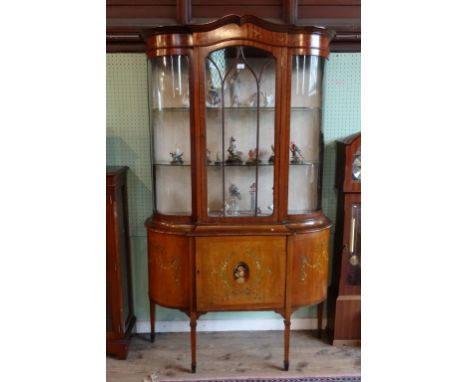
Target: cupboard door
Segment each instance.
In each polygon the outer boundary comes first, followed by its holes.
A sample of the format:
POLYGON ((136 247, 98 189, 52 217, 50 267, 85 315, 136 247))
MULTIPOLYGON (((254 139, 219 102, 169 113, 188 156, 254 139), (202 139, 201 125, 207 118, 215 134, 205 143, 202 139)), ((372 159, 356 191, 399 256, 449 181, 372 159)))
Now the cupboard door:
POLYGON ((220 236, 218 237, 200 237, 196 239, 196 271, 197 311, 220 310, 237 310, 270 308, 271 309, 282 307, 284 303, 285 270, 286 258, 286 237, 272 237, 252 236, 236 237, 220 236))

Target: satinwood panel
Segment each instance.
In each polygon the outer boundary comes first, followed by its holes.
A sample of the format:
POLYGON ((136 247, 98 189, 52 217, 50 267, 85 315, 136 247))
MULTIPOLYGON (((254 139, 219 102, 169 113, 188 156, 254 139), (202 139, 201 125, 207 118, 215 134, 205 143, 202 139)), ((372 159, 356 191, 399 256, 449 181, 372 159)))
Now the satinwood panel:
POLYGON ((222 310, 247 310, 267 308, 271 309, 282 307, 284 303, 285 270, 286 258, 285 250, 286 246, 286 237, 244 236, 221 236, 217 237, 196 237, 196 281, 197 311, 222 310))
POLYGON ((328 278, 328 266, 329 230, 324 230, 309 234, 299 234, 294 236, 290 239, 293 243, 291 293, 291 306, 296 307, 318 303, 324 300, 327 294, 328 278))
POLYGON ((189 239, 185 236, 180 235, 160 234, 149 230, 148 236, 149 256, 148 260, 149 276, 149 294, 151 299, 161 305, 175 308, 188 309, 190 300, 189 295, 189 239))

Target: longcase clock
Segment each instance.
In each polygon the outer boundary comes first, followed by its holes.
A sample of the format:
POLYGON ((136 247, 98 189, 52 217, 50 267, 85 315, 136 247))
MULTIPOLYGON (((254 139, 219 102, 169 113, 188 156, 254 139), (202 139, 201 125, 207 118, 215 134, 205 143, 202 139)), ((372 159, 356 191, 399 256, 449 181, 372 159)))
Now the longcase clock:
POLYGON ((337 157, 336 186, 338 190, 338 204, 335 239, 332 284, 328 301, 328 328, 333 345, 348 344, 360 344, 361 330, 361 201, 361 134, 357 133, 343 140, 337 142, 337 157))

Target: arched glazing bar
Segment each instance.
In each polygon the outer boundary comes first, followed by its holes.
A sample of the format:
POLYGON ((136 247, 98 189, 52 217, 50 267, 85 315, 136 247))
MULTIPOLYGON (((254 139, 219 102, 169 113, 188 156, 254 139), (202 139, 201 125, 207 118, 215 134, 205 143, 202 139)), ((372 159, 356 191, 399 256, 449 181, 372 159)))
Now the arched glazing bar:
POLYGON ((206 59, 205 65, 206 75, 208 79, 206 88, 207 142, 208 153, 212 152, 210 147, 221 147, 221 155, 217 150, 215 163, 207 157, 208 175, 208 212, 210 216, 234 217, 249 216, 267 216, 272 214, 273 207, 272 192, 273 186, 274 162, 268 160, 272 157, 270 151, 274 144, 274 131, 275 59, 270 53, 259 49, 245 46, 234 46, 211 52, 206 59), (259 199, 259 194, 266 194, 270 199, 259 199), (238 149, 237 145, 247 150, 247 158, 244 152, 238 149), (215 176, 216 166, 219 167, 220 177, 215 176), (267 192, 258 193, 261 187, 267 192), (221 188, 215 183, 221 183, 221 188), (244 197, 250 194, 250 199, 244 197), (242 170, 243 176, 239 176, 242 170))

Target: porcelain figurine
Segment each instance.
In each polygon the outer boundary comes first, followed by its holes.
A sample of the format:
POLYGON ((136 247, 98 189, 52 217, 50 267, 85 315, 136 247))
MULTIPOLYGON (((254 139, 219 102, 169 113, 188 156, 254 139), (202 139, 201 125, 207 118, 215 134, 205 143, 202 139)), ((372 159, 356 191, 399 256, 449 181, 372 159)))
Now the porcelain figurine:
POLYGON ((271 148, 272 153, 268 161, 271 165, 272 164, 274 163, 275 153, 274 146, 272 143, 271 148))
POLYGON ((210 159, 211 151, 208 149, 206 149, 206 160, 207 164, 211 164, 212 162, 211 157, 210 159))
POLYGON ((208 107, 215 107, 219 105, 221 101, 220 95, 219 94, 219 90, 217 89, 211 84, 208 91, 207 104, 208 107))
POLYGON ((176 146, 176 148, 174 152, 170 152, 170 154, 172 158, 171 164, 178 165, 183 164, 184 162, 182 158, 183 154, 183 153, 179 147, 180 146, 176 146))
POLYGON ((299 147, 294 143, 296 142, 291 142, 290 145, 290 150, 292 154, 291 163, 292 164, 302 164, 304 158, 299 147))
POLYGON ((242 152, 238 151, 237 152, 237 148, 235 144, 236 140, 232 135, 230 138, 230 143, 228 149, 227 148, 228 153, 228 157, 225 163, 228 164, 242 164, 242 160, 241 158, 242 152))
POLYGON ((216 159, 214 163, 216 165, 221 165, 222 161, 221 161, 219 152, 217 152, 216 155, 216 159))
POLYGON ((258 150, 254 149, 250 149, 248 153, 248 158, 246 162, 247 165, 254 165, 258 163, 261 163, 261 161, 262 160, 258 159, 258 150))
POLYGON ((226 202, 225 211, 227 215, 239 215, 239 200, 241 200, 241 194, 238 187, 234 184, 231 184, 229 188, 229 197, 227 201, 226 202))
POLYGON ((274 104, 274 95, 268 95, 266 92, 262 91, 260 92, 261 96, 263 99, 263 101, 262 106, 267 107, 272 107, 274 104))

